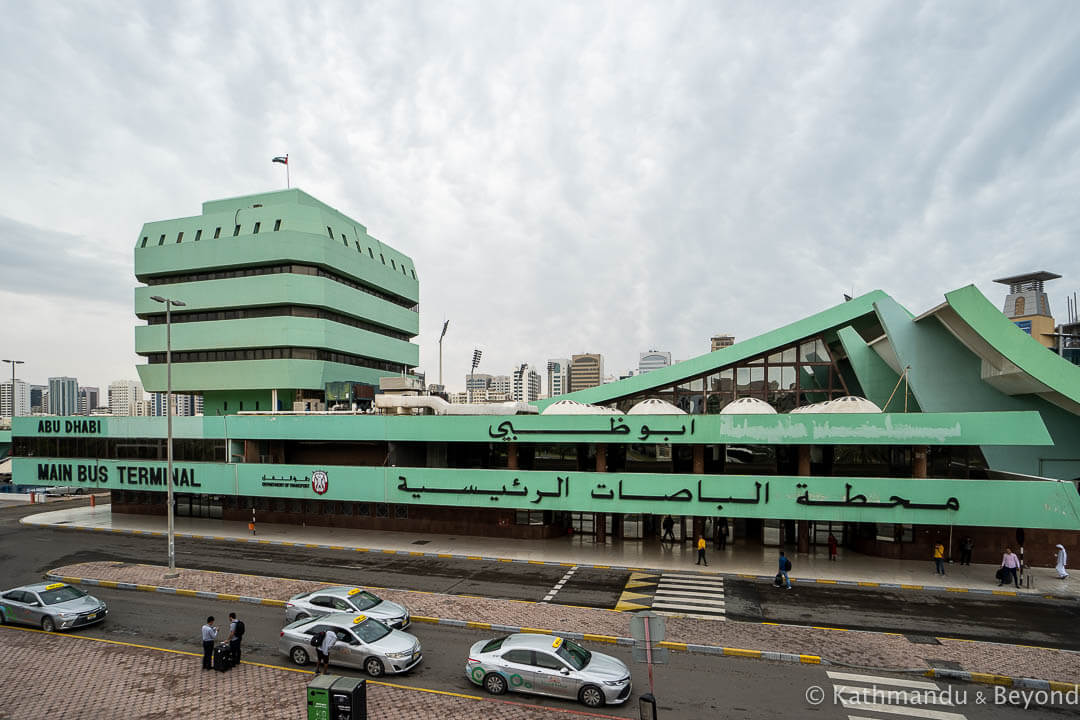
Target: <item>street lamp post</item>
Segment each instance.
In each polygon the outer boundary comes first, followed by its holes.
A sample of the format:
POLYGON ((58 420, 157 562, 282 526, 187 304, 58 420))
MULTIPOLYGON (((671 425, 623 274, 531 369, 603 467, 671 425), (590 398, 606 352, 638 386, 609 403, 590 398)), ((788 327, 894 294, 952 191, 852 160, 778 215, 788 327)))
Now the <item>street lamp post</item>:
POLYGON ((16 394, 16 365, 25 363, 22 360, 3 359, 3 362, 11 364, 12 375, 11 396, 11 417, 13 418, 17 415, 16 394))
POLYGON ((472 361, 470 375, 468 394, 468 400, 470 404, 472 402, 473 382, 473 377, 475 370, 478 366, 482 355, 482 351, 478 349, 474 349, 472 357, 472 361))
POLYGON ((171 380, 171 306, 185 307, 186 303, 174 299, 157 296, 151 296, 153 301, 165 304, 166 308, 166 353, 167 375, 167 395, 165 412, 167 419, 167 503, 168 565, 168 573, 165 577, 176 577, 175 556, 173 477, 172 391, 171 380))
POLYGON ((438 343, 439 345, 439 385, 443 387, 443 378, 442 369, 443 365, 442 360, 442 348, 443 340, 446 334, 449 322, 449 320, 445 320, 438 343))

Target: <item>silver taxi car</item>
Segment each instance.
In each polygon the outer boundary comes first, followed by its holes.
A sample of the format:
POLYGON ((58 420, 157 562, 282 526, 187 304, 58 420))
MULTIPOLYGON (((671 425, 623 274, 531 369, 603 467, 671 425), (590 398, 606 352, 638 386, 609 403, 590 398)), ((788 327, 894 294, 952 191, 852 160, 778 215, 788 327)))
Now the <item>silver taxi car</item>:
POLYGON ((317 618, 305 618, 292 622, 282 629, 279 640, 279 652, 291 658, 294 663, 302 666, 317 658, 316 649, 311 643, 313 636, 321 631, 334 632, 339 639, 330 652, 330 664, 361 669, 373 677, 407 672, 417 666, 423 659, 421 644, 415 636, 403 631, 393 629, 376 619, 362 614, 337 613, 317 618))
POLYGON ((632 691, 631 672, 621 660, 604 654, 590 651, 573 641, 549 635, 519 633, 487 641, 476 642, 471 648, 465 670, 468 679, 496 696, 508 691, 576 699, 588 707, 594 708, 609 704, 621 704, 628 699, 632 691))
POLYGON ((338 586, 298 594, 290 598, 286 604, 285 616, 287 622, 308 617, 319 617, 341 612, 350 613, 361 613, 378 620, 396 629, 402 630, 408 627, 412 621, 409 612, 403 605, 382 599, 365 589, 349 586, 338 586))
POLYGON ((0 623, 17 623, 35 625, 48 632, 64 630, 96 623, 105 620, 108 611, 105 603, 75 587, 61 582, 46 583, 42 582, 18 587, 0 593, 0 623))

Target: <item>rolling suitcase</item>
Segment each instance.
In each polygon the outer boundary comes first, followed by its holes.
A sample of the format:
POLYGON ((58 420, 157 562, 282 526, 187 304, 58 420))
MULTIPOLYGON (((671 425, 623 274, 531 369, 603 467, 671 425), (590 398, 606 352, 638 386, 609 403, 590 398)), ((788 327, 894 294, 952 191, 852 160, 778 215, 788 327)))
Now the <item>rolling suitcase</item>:
POLYGON ((223 672, 228 670, 232 667, 233 663, 232 655, 230 647, 227 643, 221 643, 214 648, 213 657, 213 668, 223 672))

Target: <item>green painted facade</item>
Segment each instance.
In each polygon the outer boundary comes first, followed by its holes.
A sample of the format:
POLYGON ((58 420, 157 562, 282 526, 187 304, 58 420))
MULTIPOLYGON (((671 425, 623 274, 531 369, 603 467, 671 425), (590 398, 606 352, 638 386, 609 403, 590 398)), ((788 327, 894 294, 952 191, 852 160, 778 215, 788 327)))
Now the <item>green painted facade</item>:
MULTIPOLYGON (((141 319, 162 319, 165 306, 150 299, 155 294, 186 303, 172 310, 173 389, 182 392, 205 392, 215 399, 213 408, 223 407, 231 394, 265 390, 267 410, 270 390, 279 390, 279 408, 289 409, 280 398, 298 391, 323 391, 328 383, 349 382, 378 386, 379 378, 398 374, 418 365, 419 348, 410 340, 419 333, 419 281, 413 259, 372 237, 363 225, 297 189, 206 202, 199 216, 146 223, 140 231, 135 250, 135 276, 144 284, 135 291, 135 313, 141 319)), ((135 327, 135 352, 158 360, 137 368, 147 391, 165 390, 165 324, 135 327)), ((238 394, 231 403, 238 407, 241 399, 238 394)))

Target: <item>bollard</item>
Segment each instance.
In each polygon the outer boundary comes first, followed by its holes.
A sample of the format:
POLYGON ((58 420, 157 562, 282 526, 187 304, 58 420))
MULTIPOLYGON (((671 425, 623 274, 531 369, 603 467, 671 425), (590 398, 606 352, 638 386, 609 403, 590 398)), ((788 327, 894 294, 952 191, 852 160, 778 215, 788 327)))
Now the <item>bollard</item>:
POLYGON ((94 508, 96 504, 96 497, 92 492, 90 495, 90 505, 93 509, 94 508))

